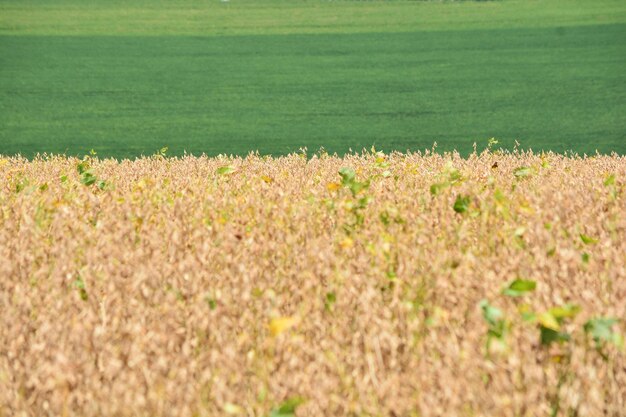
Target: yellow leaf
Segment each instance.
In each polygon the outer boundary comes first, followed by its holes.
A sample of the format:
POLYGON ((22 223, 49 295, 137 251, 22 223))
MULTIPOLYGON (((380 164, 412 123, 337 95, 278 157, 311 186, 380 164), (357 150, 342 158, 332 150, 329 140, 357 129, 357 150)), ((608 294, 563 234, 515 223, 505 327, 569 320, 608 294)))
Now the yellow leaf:
POLYGON ((223 408, 224 412, 231 415, 235 415, 240 414, 244 412, 243 408, 237 405, 230 403, 225 403, 222 408, 223 408))
POLYGON ((268 184, 273 182, 274 181, 273 178, 270 177, 266 175, 262 175, 261 178, 264 182, 268 183, 268 184))
POLYGON ((269 325, 271 336, 277 336, 282 333, 298 324, 299 320, 295 317, 279 317, 271 320, 269 325))
POLYGON ((538 315, 537 319, 538 321, 543 327, 551 329, 555 331, 559 331, 560 327, 559 323, 553 315, 547 312, 538 315))
POLYGON ((1 158, 3 159, 0 159, 0 167, 8 164, 9 160, 5 158, 1 158))
POLYGON ((334 191, 338 190, 341 186, 340 184, 336 183, 328 183, 326 186, 326 188, 330 191, 334 191))
POLYGON ((531 207, 529 202, 527 201, 521 201, 519 206, 519 210, 523 213, 528 214, 532 214, 534 213, 534 209, 531 207))
POLYGON ((347 237, 343 239, 339 244, 343 249, 347 249, 353 247, 354 245, 354 241, 349 237, 347 237))

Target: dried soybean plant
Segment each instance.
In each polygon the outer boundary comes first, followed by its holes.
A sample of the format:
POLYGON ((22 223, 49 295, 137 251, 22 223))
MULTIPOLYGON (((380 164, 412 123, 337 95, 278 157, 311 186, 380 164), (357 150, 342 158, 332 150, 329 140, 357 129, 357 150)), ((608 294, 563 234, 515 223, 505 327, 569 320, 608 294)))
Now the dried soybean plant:
POLYGON ((384 154, 374 151, 340 157, 321 152, 315 155, 165 158, 164 154, 132 160, 46 156, 29 159, 0 157, 0 415, 7 416, 324 416, 621 416, 626 408, 626 366, 622 337, 626 312, 626 158, 618 155, 585 157, 547 153, 488 151, 463 158, 457 154, 409 153, 384 154))

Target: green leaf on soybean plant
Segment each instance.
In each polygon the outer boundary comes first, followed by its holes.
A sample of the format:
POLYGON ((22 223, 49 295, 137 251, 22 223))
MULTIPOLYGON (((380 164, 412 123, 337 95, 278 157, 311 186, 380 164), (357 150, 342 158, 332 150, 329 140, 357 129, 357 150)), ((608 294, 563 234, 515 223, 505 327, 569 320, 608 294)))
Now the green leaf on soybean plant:
POLYGON ((95 176, 89 171, 84 171, 81 175, 81 177, 80 182, 85 185, 88 186, 93 185, 97 180, 96 176, 95 176))
POLYGON ((457 196, 457 197, 453 207, 454 211, 458 213, 464 213, 468 211, 470 203, 470 197, 468 196, 459 196, 461 195, 457 196))
POLYGON ((231 165, 227 165, 229 166, 225 166, 219 167, 216 171, 216 173, 219 175, 228 175, 233 173, 237 170, 231 165))
POLYGON ((29 184, 29 183, 28 179, 24 178, 23 178, 15 183, 15 193, 17 194, 24 190, 29 184))
POLYGON ((450 168, 448 172, 448 178, 450 182, 454 184, 462 180, 462 176, 459 170, 455 168, 450 168))
POLYGON ((612 174, 608 176, 607 176, 603 184, 606 186, 610 186, 615 184, 615 176, 616 175, 612 174))
POLYGON ((350 185, 349 187, 353 195, 355 196, 361 191, 369 187, 369 183, 367 182, 363 182, 353 181, 350 185))
POLYGON ((513 297, 518 297, 530 292, 534 291, 536 287, 536 281, 520 279, 516 279, 507 286, 502 292, 505 295, 513 297))
POLYGON ((82 174, 86 172, 89 168, 88 163, 87 161, 83 161, 77 165, 77 170, 79 174, 82 174))
POLYGON ((490 305, 487 300, 482 300, 479 304, 482 310, 483 317, 488 324, 486 343, 486 350, 488 355, 493 351, 502 351, 507 348, 505 338, 508 327, 503 315, 502 311, 490 305))
POLYGON ((561 342, 566 342, 570 340, 570 335, 567 333, 553 330, 553 329, 542 326, 540 326, 540 340, 542 345, 549 345, 554 342, 563 343, 561 342))
POLYGON ((207 296, 205 299, 210 309, 211 310, 215 310, 217 306, 217 303, 215 299, 207 296))
POLYGON ((341 176, 342 180, 342 185, 346 186, 353 182, 355 178, 355 172, 352 168, 344 167, 339 170, 339 175, 341 176))
POLYGON ((537 317, 535 313, 531 311, 525 311, 520 313, 523 321, 526 322, 531 323, 536 321, 537 317))
POLYGON ((336 301, 336 293, 334 292, 329 292, 326 294, 325 305, 325 309, 330 311, 333 305, 336 301))
POLYGON ((611 343, 621 348, 623 341, 621 335, 617 332, 613 330, 613 326, 619 321, 615 318, 599 317, 600 318, 589 319, 584 325, 584 331, 592 337, 598 348, 606 342, 611 343))
MULTIPOLYGON (((343 186, 349 188, 353 196, 355 196, 363 190, 367 189, 370 185, 370 181, 360 182, 355 180, 356 176, 355 171, 351 168, 344 167, 340 169, 338 173, 342 177, 341 184, 343 186)), ((358 208, 363 208, 362 206, 358 208)))
POLYGON ((270 413, 269 417, 294 417, 296 408, 305 401, 300 397, 294 397, 289 399, 284 402, 277 408, 273 409, 270 413))
POLYGON ((483 313, 484 318, 490 326, 495 326, 503 317, 502 311, 497 308, 490 305, 487 300, 483 299, 479 304, 480 307, 483 313))
POLYGON ((450 185, 449 183, 445 182, 441 183, 436 183, 431 185, 430 187, 430 191, 431 195, 435 196, 439 194, 450 185))
POLYGON ((581 241, 585 244, 594 244, 598 243, 598 240, 596 239, 581 233, 580 236, 581 241))
POLYGON ((513 172, 514 176, 517 178, 522 178, 530 176, 532 174, 532 170, 531 168, 526 166, 516 168, 513 172))
POLYGON ((82 278, 83 277, 78 276, 74 283, 75 288, 77 288, 79 292, 80 297, 83 301, 87 301, 88 299, 88 295, 87 293, 85 284, 82 278))
POLYGON ((538 315, 537 319, 540 329, 540 337, 542 345, 549 345, 554 342, 565 342, 570 340, 570 335, 566 332, 561 331, 561 326, 566 319, 575 317, 580 311, 580 307, 572 304, 567 304, 562 306, 552 308, 546 312, 538 315))

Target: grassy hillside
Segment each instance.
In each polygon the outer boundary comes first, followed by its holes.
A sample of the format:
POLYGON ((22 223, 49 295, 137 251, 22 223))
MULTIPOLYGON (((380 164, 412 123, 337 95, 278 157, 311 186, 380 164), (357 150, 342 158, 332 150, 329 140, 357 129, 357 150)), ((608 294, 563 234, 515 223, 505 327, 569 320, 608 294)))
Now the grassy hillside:
POLYGON ((94 148, 103 155, 128 156, 151 152, 167 144, 172 152, 243 153, 257 149, 263 153, 284 153, 305 146, 340 151, 372 146, 398 150, 430 148, 436 140, 442 149, 470 150, 474 141, 482 143, 494 136, 509 147, 517 138, 526 148, 626 153, 626 3, 619 1, 562 1, 556 0, 484 2, 361 2, 239 1, 221 2, 7 1, 0 3, 0 153, 66 152, 73 155, 94 148))
POLYGON ((344 0, 336 1, 312 0, 233 0, 226 2, 214 0, 3 0, 0 6, 0 34, 13 35, 194 35, 228 35, 348 33, 435 31, 463 29, 532 28, 621 23, 626 22, 626 8, 622 0, 539 0, 457 1, 374 1, 344 0))

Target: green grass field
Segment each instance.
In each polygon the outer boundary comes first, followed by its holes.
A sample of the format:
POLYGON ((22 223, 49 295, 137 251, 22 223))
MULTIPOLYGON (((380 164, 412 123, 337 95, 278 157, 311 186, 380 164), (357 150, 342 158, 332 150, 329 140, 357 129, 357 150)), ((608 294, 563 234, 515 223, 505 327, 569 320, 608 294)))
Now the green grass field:
POLYGON ((483 146, 491 136, 510 147, 516 139, 526 148, 561 151, 626 153, 626 2, 622 0, 523 0, 472 2, 230 0, 182 1, 1 1, 0 6, 0 154, 32 155, 38 152, 81 154, 93 148, 102 156, 130 157, 168 146, 171 154, 194 153, 286 153, 306 146, 312 152, 323 146, 330 151, 359 150, 373 145, 383 150, 430 149, 436 140, 439 150, 471 151, 474 141, 483 146))

